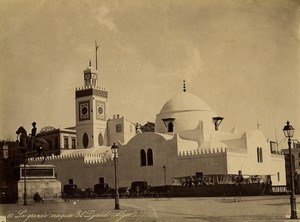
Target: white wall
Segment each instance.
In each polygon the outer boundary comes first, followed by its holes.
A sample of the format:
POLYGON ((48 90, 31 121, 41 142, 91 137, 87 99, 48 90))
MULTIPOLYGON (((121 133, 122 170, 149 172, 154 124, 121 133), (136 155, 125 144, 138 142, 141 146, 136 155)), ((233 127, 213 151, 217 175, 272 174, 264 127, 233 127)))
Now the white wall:
POLYGON ((260 131, 256 130, 255 131, 247 132, 246 134, 245 141, 247 145, 247 151, 244 153, 228 153, 228 173, 237 173, 240 169, 244 175, 271 175, 273 185, 286 185, 285 172, 285 161, 283 155, 277 155, 271 154, 270 150, 270 146, 267 142, 263 134, 260 131), (258 163, 257 152, 257 147, 262 148, 263 152, 263 161, 258 163), (280 175, 280 181, 278 181, 277 176, 278 171, 280 175))

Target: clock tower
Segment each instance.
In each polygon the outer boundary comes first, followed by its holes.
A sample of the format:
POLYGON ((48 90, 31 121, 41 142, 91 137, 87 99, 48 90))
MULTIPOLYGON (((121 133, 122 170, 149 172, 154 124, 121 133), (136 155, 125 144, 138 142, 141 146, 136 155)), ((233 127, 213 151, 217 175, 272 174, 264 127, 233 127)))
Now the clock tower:
POLYGON ((89 62, 89 67, 83 71, 84 77, 84 87, 76 88, 75 96, 76 104, 76 130, 78 146, 79 149, 84 148, 90 148, 98 146, 106 145, 107 110, 108 94, 107 90, 98 86, 98 72, 91 66, 91 62, 89 62))

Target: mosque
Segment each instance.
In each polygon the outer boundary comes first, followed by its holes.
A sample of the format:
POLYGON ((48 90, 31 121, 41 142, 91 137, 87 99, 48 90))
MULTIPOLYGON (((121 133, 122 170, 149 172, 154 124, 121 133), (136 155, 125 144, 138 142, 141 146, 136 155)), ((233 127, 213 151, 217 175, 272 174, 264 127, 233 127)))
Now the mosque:
MULTIPOLYGON (((120 187, 129 187, 133 181, 143 181, 152 186, 170 185, 176 183, 176 178, 186 177, 198 173, 209 175, 225 175, 240 174, 246 177, 252 175, 267 175, 271 177, 273 185, 286 185, 285 159, 284 155, 272 151, 270 144, 259 129, 245 132, 239 132, 234 128, 229 132, 221 131, 219 126, 224 118, 214 112, 208 104, 200 98, 187 91, 184 83, 183 90, 168 101, 164 105, 156 116, 154 132, 144 132, 133 123, 120 115, 114 115, 109 119, 108 107, 109 103, 108 92, 105 88, 98 86, 98 71, 90 65, 83 71, 84 86, 75 89, 76 117, 76 128, 70 128, 58 131, 54 129, 46 130, 38 135, 53 141, 52 145, 55 146, 59 143, 66 148, 61 149, 61 154, 57 156, 53 155, 47 158, 47 164, 53 164, 56 168, 56 177, 63 184, 67 184, 72 180, 79 188, 91 188, 101 180, 113 188, 114 184, 114 165, 111 147, 115 142, 118 147, 118 182, 120 187)), ((30 159, 29 164, 38 164, 39 159, 30 159)))

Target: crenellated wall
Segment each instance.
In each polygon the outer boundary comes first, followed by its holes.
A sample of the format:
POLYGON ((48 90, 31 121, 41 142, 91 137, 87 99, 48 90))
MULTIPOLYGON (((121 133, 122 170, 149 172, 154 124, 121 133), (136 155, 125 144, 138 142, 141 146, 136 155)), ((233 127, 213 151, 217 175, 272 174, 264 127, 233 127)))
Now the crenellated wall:
MULTIPOLYGON (((72 153, 70 154, 56 155, 48 156, 46 160, 47 162, 55 160, 74 159, 78 158, 83 161, 84 164, 93 164, 110 163, 113 159, 111 158, 107 159, 104 153, 99 153, 95 154, 91 153, 72 153)), ((43 157, 39 157, 35 158, 30 158, 29 161, 33 163, 35 162, 39 162, 43 161, 43 157)))
POLYGON ((94 89, 98 89, 103 91, 107 91, 107 89, 103 87, 90 85, 86 85, 88 86, 78 87, 76 87, 76 91, 77 91, 88 89, 92 89, 90 88, 94 89))
POLYGON ((247 153, 247 150, 242 149, 224 148, 214 148, 210 149, 201 149, 185 151, 179 151, 178 154, 179 157, 190 156, 195 156, 195 157, 204 155, 209 154, 214 154, 231 152, 240 153, 247 153))

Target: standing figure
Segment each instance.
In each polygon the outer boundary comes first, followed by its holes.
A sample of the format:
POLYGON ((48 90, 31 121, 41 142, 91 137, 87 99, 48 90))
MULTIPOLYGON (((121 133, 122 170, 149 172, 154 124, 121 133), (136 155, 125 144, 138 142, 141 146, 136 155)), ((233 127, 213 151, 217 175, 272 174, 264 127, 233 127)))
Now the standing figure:
POLYGON ((35 136, 36 136, 37 129, 36 126, 36 122, 33 122, 32 125, 33 128, 32 128, 30 136, 29 143, 30 150, 33 150, 35 136))

